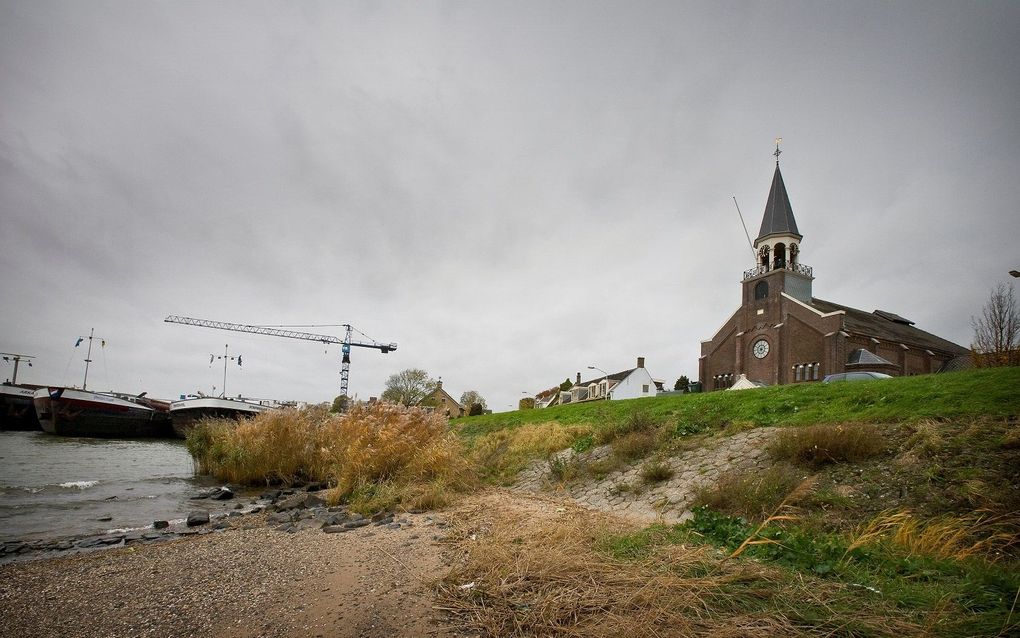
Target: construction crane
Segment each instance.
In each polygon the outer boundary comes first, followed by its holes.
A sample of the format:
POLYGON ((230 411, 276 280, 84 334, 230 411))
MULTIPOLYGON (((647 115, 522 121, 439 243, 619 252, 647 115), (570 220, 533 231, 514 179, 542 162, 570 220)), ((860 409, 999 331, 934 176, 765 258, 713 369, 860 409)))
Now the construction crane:
POLYGON ((314 341, 326 344, 340 344, 342 351, 341 384, 341 395, 348 397, 350 358, 351 347, 360 347, 377 349, 385 354, 397 349, 397 343, 357 342, 352 340, 352 334, 355 329, 349 324, 340 324, 345 330, 345 336, 341 338, 336 336, 318 334, 282 329, 275 327, 222 322, 171 315, 166 318, 165 322, 239 332, 314 341))

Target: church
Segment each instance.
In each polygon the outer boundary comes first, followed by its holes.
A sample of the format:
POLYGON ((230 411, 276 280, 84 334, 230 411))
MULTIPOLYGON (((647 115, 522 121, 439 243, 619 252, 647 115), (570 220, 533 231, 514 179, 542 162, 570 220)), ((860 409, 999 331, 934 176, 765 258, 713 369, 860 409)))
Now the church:
POLYGON ((699 363, 699 378, 704 391, 727 389, 743 375, 757 385, 770 385, 815 382, 830 374, 855 371, 874 371, 896 376, 934 373, 953 368, 970 353, 968 349, 915 327, 914 322, 895 313, 879 310, 868 312, 822 300, 812 296, 813 269, 802 262, 802 241, 779 166, 779 150, 777 146, 775 172, 758 235, 753 244, 757 265, 743 273, 741 305, 710 340, 702 342, 699 363))

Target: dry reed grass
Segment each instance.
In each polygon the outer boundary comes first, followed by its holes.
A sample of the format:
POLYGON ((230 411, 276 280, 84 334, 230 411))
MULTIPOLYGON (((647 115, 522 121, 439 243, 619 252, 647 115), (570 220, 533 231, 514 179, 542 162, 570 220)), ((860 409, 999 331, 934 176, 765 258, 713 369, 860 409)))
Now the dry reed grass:
POLYGON ((388 506, 399 502, 412 507, 443 504, 449 492, 461 490, 472 483, 473 473, 459 440, 450 430, 444 418, 415 408, 409 409, 386 403, 355 406, 345 414, 334 414, 319 408, 267 412, 239 423, 216 421, 202 423, 189 437, 188 444, 203 470, 227 481, 246 484, 268 484, 301 480, 326 481, 333 487, 326 496, 332 502, 350 498, 361 499, 368 506, 388 506))
POLYGON ((501 430, 487 434, 474 441, 470 453, 473 460, 485 475, 510 482, 516 474, 535 458, 545 458, 570 446, 575 440, 591 433, 590 426, 566 426, 556 422, 542 422, 522 426, 518 428, 501 430))
POLYGON ((707 505, 713 509, 733 515, 741 516, 750 520, 761 520, 769 515, 800 483, 804 478, 803 471, 787 464, 777 464, 763 470, 743 471, 732 471, 725 473, 713 484, 703 485, 695 491, 694 506, 707 505))
POLYGON ((844 555, 844 561, 851 551, 862 546, 886 542, 911 554, 941 559, 962 560, 973 558, 994 562, 1006 556, 1020 544, 1017 532, 1017 521, 1001 516, 995 516, 986 511, 978 511, 961 517, 945 516, 925 520, 919 519, 910 511, 885 510, 858 530, 844 555))
POLYGON ((851 593, 831 583, 793 579, 754 561, 720 561, 716 550, 704 546, 662 545, 638 562, 616 559, 600 549, 607 536, 632 531, 627 525, 604 515, 571 507, 544 506, 522 509, 487 504, 468 517, 472 523, 458 528, 455 549, 466 558, 436 585, 444 609, 484 636, 638 637, 643 636, 811 636, 856 635, 842 630, 849 623, 865 630, 861 635, 914 635, 918 627, 884 609, 868 608, 849 618, 825 612, 830 604, 840 606, 851 593), (798 611, 807 605, 821 612, 807 622, 798 611))
POLYGON ((775 458, 817 467, 830 463, 847 462, 859 462, 881 454, 886 446, 882 430, 878 426, 867 424, 847 424, 845 425, 818 425, 783 429, 769 446, 769 451, 775 458))
POLYGON ((613 440, 611 444, 614 455, 625 461, 633 461, 645 457, 658 447, 658 438, 655 431, 639 430, 624 434, 613 440))

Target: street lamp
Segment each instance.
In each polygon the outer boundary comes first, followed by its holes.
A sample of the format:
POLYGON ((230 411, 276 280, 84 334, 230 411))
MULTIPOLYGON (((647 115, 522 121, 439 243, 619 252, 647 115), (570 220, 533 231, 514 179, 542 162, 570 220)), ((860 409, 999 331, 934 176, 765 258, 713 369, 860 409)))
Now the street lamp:
POLYGON ((587 369, 597 370, 604 374, 605 394, 605 400, 609 400, 608 376, 607 372, 596 366, 589 365, 587 369))

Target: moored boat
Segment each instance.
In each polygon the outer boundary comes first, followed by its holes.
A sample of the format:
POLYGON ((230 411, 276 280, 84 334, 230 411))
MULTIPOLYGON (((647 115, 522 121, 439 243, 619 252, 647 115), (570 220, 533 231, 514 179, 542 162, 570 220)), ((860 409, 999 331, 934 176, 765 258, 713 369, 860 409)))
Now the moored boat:
POLYGON ((180 438, 186 438, 187 434, 202 418, 240 419, 253 417, 258 414, 278 407, 266 401, 257 402, 240 398, 233 398, 198 396, 192 395, 171 403, 170 409, 173 431, 180 438))
POLYGON ((18 385, 4 382, 0 387, 0 430, 18 430, 25 431, 40 430, 40 425, 35 412, 33 402, 33 395, 38 386, 18 385))
POLYGON ((33 398, 36 414, 43 431, 56 435, 107 438, 169 438, 173 436, 169 411, 169 403, 138 396, 110 393, 100 393, 64 387, 45 387, 35 391, 33 398))

